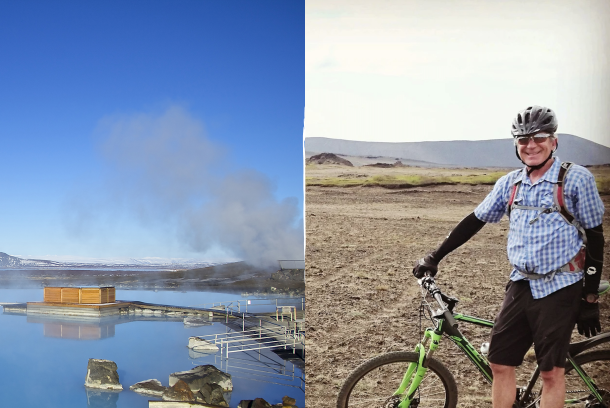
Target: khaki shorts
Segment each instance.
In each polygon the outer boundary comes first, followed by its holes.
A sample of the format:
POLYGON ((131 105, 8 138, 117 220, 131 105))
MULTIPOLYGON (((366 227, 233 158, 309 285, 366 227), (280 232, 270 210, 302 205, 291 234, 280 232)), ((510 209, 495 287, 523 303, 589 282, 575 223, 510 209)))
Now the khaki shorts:
POLYGON ((549 371, 556 367, 565 367, 570 338, 578 316, 580 301, 582 294, 582 281, 561 289, 541 299, 533 299, 528 281, 522 280, 508 283, 503 303, 492 331, 488 358, 491 363, 509 366, 519 366, 523 361, 524 356, 533 343, 537 361, 541 371, 549 371))

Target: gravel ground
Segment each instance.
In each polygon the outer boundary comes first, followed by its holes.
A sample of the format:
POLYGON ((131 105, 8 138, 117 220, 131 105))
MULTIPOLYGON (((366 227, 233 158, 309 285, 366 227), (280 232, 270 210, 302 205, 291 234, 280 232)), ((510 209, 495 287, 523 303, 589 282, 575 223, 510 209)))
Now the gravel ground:
MULTIPOLYGON (((437 186, 398 190, 389 190, 378 187, 335 188, 331 187, 306 187, 306 292, 308 307, 306 314, 307 327, 306 406, 314 408, 334 407, 339 389, 344 379, 357 365, 370 358, 388 351, 411 350, 420 341, 418 308, 421 298, 419 288, 411 273, 413 262, 436 247, 459 221, 471 212, 493 186, 437 186)), ((457 308, 459 312, 493 320, 499 309, 510 270, 506 254, 506 239, 508 223, 505 219, 498 224, 488 224, 470 241, 442 261, 437 282, 445 292, 460 299, 457 308)), ((459 389, 459 407, 490 407, 491 388, 482 378, 475 368, 451 342, 444 340, 436 356, 454 373, 459 389)), ((488 340, 489 330, 461 323, 460 329, 475 347, 488 340)), ((607 296, 601 306, 603 330, 610 330, 610 300, 607 296)), ((533 363, 528 360, 518 371, 518 382, 523 385, 533 369, 533 363)), ((610 232, 610 217, 607 211, 604 221, 605 230, 610 232)), ((607 209, 610 202, 610 196, 602 196, 607 209)), ((603 279, 609 279, 608 267, 603 271, 603 279)), ((572 340, 584 339, 575 331, 572 340)), ((605 255, 609 259, 607 244, 605 255)))

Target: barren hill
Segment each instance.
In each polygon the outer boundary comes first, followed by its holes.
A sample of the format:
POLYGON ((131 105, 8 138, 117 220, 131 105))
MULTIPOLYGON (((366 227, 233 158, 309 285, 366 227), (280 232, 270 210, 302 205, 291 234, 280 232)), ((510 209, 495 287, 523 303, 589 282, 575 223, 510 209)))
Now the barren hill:
POLYGON ((353 166, 353 164, 349 161, 340 157, 335 154, 331 153, 322 153, 313 156, 306 160, 307 163, 326 164, 335 164, 349 166, 353 166))

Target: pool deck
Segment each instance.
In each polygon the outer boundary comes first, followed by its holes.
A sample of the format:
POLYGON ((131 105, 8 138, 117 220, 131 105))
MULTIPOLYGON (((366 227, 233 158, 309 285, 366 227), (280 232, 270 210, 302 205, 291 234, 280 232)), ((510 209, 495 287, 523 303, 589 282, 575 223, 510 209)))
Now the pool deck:
POLYGON ((132 314, 147 316, 197 316, 220 317, 237 318, 223 309, 213 309, 175 306, 154 304, 136 301, 127 301, 117 300, 117 302, 101 304, 62 303, 48 302, 32 302, 22 303, 2 304, 4 312, 12 314, 35 315, 74 316, 89 317, 101 317, 132 314))

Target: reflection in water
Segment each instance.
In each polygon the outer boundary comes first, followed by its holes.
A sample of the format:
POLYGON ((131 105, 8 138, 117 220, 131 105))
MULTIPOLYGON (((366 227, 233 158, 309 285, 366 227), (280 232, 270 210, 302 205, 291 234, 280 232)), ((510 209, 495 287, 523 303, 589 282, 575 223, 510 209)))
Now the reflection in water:
POLYGON ((216 350, 194 350, 190 348, 188 349, 189 357, 189 358, 194 359, 209 357, 209 356, 217 354, 219 352, 216 350))
MULTIPOLYGON (((59 338, 77 340, 101 340, 115 335, 115 326, 119 324, 140 321, 151 321, 162 322, 166 321, 177 322, 183 322, 183 317, 172 317, 160 316, 156 317, 137 315, 127 315, 100 317, 67 316, 57 315, 41 315, 31 314, 27 316, 27 323, 34 323, 43 324, 43 332, 45 337, 59 338)), ((209 320, 204 325, 212 325, 213 318, 204 317, 209 320)), ((203 323, 194 327, 204 326, 203 323)), ((200 321, 205 318, 199 317, 200 321)))
POLYGON ((87 402, 87 408, 117 408, 117 404, 119 399, 120 391, 104 390, 98 390, 86 388, 87 402))
POLYGON ((114 325, 102 325, 98 326, 92 325, 81 325, 70 323, 44 323, 44 337, 51 337, 84 340, 98 340, 115 336, 115 329, 114 325))
POLYGON ((73 317, 67 316, 33 315, 27 315, 27 323, 43 324, 43 333, 45 337, 79 340, 99 340, 115 336, 115 326, 121 323, 125 323, 133 320, 125 316, 94 318, 73 317))

